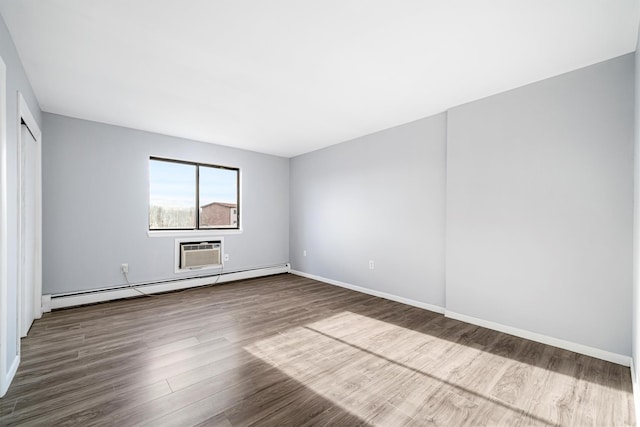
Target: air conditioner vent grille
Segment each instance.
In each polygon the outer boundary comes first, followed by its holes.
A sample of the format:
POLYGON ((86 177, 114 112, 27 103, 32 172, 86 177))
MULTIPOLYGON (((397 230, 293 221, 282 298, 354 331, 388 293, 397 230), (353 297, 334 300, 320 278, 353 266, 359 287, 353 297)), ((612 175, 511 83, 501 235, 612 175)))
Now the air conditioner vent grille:
POLYGON ((194 242, 180 243, 180 260, 179 269, 188 269, 203 268, 221 265, 221 246, 220 242, 204 242, 198 243, 194 242))
POLYGON ((204 243, 200 244, 188 244, 182 245, 184 250, 209 250, 214 248, 214 244, 208 243, 204 243))

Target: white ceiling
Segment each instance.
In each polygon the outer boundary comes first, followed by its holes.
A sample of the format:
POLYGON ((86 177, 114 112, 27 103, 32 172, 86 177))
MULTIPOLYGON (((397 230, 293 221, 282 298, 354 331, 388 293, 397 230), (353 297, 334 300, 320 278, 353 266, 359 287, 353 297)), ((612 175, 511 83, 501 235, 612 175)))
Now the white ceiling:
POLYGON ((635 51, 639 13, 638 0, 268 0, 0 0, 0 11, 10 31, 43 111, 289 157, 444 111, 451 107, 635 51))

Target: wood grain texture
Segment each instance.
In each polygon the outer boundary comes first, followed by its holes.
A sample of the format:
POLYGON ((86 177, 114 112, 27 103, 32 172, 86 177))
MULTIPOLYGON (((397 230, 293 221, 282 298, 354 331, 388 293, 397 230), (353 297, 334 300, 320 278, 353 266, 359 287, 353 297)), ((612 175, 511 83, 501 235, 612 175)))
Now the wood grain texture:
POLYGON ((312 426, 317 425, 454 426, 635 426, 632 390, 628 368, 443 317, 435 313, 291 275, 280 275, 226 284, 56 311, 36 321, 22 344, 22 363, 6 396, 0 400, 0 425, 163 426, 312 426))

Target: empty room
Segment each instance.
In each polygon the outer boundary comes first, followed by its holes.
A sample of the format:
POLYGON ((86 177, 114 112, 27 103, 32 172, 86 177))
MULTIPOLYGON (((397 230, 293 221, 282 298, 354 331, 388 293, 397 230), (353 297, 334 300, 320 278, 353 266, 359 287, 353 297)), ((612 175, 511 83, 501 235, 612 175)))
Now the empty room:
POLYGON ((636 0, 476 1, 140 0, 0 0, 0 426, 635 426, 640 399, 640 57, 638 53, 640 3, 636 0))

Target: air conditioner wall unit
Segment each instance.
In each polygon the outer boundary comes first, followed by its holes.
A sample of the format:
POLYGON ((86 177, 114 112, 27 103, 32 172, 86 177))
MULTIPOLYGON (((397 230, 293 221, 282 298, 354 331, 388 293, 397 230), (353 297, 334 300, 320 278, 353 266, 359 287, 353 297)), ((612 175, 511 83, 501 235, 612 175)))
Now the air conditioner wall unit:
POLYGON ((192 241, 180 241, 176 240, 176 272, 180 272, 198 269, 218 268, 222 267, 222 240, 192 241))

